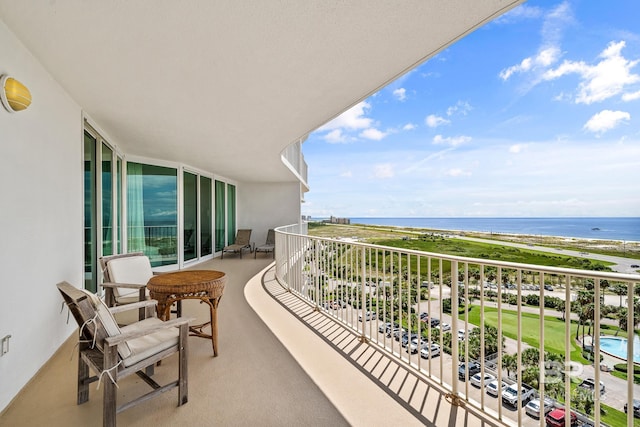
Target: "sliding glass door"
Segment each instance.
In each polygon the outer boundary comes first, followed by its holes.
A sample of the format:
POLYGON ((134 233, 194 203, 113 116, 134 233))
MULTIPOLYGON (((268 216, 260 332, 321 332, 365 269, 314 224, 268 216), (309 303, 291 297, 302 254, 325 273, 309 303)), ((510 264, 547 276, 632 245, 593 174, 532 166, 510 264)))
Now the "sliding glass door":
POLYGON ((198 257, 197 248, 198 232, 197 234, 198 214, 198 190, 197 186, 198 182, 197 175, 188 172, 184 172, 183 177, 183 256, 185 262, 194 259, 198 257))
POLYGON ((122 191, 121 187, 122 179, 122 158, 118 156, 113 148, 90 126, 86 126, 84 133, 83 147, 84 155, 84 262, 85 288, 97 293, 100 274, 97 261, 99 257, 111 255, 121 250, 121 221, 122 191))
POLYGON ((213 254, 212 224, 213 222, 212 211, 212 180, 209 178, 201 176, 200 179, 200 220, 201 230, 200 234, 201 238, 201 257, 213 254))
POLYGON ((139 163, 127 162, 127 246, 128 252, 142 252, 150 258, 152 266, 158 266, 172 264, 177 264, 177 233, 178 229, 177 214, 177 169, 139 163))

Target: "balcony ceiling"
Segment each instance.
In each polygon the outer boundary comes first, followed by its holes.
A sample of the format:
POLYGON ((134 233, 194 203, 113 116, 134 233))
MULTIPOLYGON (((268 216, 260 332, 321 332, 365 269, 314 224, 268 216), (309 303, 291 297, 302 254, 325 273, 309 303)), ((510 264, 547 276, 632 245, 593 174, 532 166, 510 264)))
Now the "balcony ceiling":
MULTIPOLYGON (((420 0, 399 2, 384 0, 317 1, 169 0, 107 1, 66 0, 60 1, 0 0, 0 18, 97 124, 126 154, 177 161, 239 181, 281 182, 295 180, 280 161, 280 151, 479 26, 524 1, 520 0, 420 0)), ((34 104, 38 102, 38 92, 33 90, 34 104)))

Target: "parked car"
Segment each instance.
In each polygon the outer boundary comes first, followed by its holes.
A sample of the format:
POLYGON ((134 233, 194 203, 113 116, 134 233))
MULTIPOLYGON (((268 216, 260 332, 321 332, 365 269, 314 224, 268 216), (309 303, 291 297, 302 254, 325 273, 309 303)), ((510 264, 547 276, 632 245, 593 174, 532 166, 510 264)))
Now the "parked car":
POLYGON ((545 285, 544 284, 544 289, 548 291, 553 291, 554 289, 552 285, 547 285, 549 284, 545 285))
POLYGON ((444 323, 444 322, 435 327, 437 328, 435 329, 439 329, 443 332, 446 332, 451 330, 451 326, 447 323, 444 323))
POLYGON ((503 381, 501 385, 501 390, 499 387, 499 383, 497 379, 495 379, 487 384, 485 388, 487 393, 488 394, 494 397, 497 397, 501 391, 505 389, 508 385, 508 384, 503 381))
POLYGON ((528 402, 525 406, 525 412, 529 415, 537 419, 545 415, 549 412, 554 409, 554 405, 553 400, 545 397, 543 406, 539 398, 534 399, 528 402))
POLYGON ((512 407, 517 407, 519 399, 521 401, 523 406, 530 400, 535 396, 535 389, 525 385, 524 384, 519 392, 517 384, 513 384, 504 389, 502 393, 502 400, 503 404, 509 405, 512 407))
POLYGON ((379 326, 379 332, 382 333, 387 333, 391 330, 393 326, 391 322, 387 322, 382 324, 379 326))
POLYGON ((464 329, 460 329, 457 331, 458 339, 459 341, 463 341, 465 339, 466 335, 466 331, 464 329))
POLYGON ((640 265, 634 264, 633 264, 629 267, 634 268, 640 268, 640 265))
POLYGON ((474 375, 480 372, 481 369, 479 364, 476 362, 470 362, 467 369, 464 362, 459 365, 458 374, 458 376, 460 380, 466 380, 467 377, 474 375))
MULTIPOLYGON (((547 427, 565 427, 565 408, 556 408, 548 413, 545 418, 546 423, 547 427)), ((570 414, 570 426, 577 426, 577 414, 573 410, 570 414)))
POLYGON ((424 343, 420 351, 420 356, 423 358, 435 357, 440 355, 440 349, 439 345, 435 344, 433 344, 429 345, 428 343, 424 343))
POLYGON ((430 326, 433 328, 437 327, 440 323, 439 319, 435 318, 431 318, 430 322, 430 326))
MULTIPOLYGON (((634 417, 639 418, 640 418, 640 400, 636 399, 633 399, 633 411, 634 417)), ((624 412, 627 413, 628 409, 628 405, 629 404, 625 403, 624 408, 624 412)))
POLYGON ((470 382, 473 385, 479 388, 481 388, 488 383, 496 379, 494 375, 487 373, 484 374, 484 377, 481 373, 477 373, 471 377, 470 382))
POLYGON ((407 334, 403 335, 401 343, 402 343, 402 347, 408 347, 410 341, 414 340, 412 339, 416 339, 420 336, 417 334, 407 334))
POLYGON ((392 329, 388 334, 387 332, 387 337, 393 337, 397 341, 399 341, 404 333, 406 333, 406 331, 402 328, 398 328, 400 327, 392 329))
MULTIPOLYGON (((593 378, 587 378, 582 381, 578 386, 592 391, 595 390, 595 379, 593 378)), ((603 382, 601 380, 600 383, 600 394, 604 394, 605 390, 605 386, 603 382)))
MULTIPOLYGON (((368 311, 365 313, 364 320, 367 320, 365 321, 371 320, 375 318, 376 313, 372 311, 368 311)), ((362 322, 363 321, 363 317, 361 313, 360 315, 359 313, 358 320, 362 322)))

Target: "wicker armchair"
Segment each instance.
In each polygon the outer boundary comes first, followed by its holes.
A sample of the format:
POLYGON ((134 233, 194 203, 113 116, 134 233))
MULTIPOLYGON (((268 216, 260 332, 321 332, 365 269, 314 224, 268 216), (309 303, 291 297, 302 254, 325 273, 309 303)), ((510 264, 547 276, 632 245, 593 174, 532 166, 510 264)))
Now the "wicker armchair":
POLYGON ((178 406, 188 402, 187 351, 188 322, 193 319, 179 318, 164 322, 155 317, 148 318, 124 327, 120 328, 113 317, 113 313, 156 304, 155 299, 109 308, 100 298, 88 291, 76 288, 67 282, 60 282, 57 287, 79 326, 79 342, 77 403, 81 404, 89 400, 89 384, 97 380, 103 383, 103 426, 116 426, 116 413, 136 405, 178 386, 178 406), (116 391, 118 380, 135 373, 155 390, 117 407, 116 391), (161 387, 152 377, 154 364, 175 353, 179 353, 178 379, 161 387), (90 377, 90 371, 95 372, 95 376, 90 377))

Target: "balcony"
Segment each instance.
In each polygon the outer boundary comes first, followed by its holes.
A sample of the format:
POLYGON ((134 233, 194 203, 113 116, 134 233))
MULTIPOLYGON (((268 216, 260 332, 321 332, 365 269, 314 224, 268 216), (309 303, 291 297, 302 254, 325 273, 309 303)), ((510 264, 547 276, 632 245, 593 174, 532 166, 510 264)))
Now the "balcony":
MULTIPOLYGON (((545 421, 528 416, 523 409, 511 407, 468 382, 458 379, 457 357, 467 363, 478 361, 481 374, 494 374, 499 382, 520 384, 522 378, 513 379, 513 372, 522 372, 527 362, 524 356, 531 335, 540 336, 538 350, 543 351, 545 342, 553 338, 553 326, 538 321, 536 328, 527 328, 529 315, 563 316, 558 312, 502 301, 502 295, 545 294, 546 290, 527 289, 537 283, 553 282, 554 293, 564 293, 567 301, 586 282, 593 283, 594 298, 600 299, 604 282, 625 284, 630 290, 640 281, 638 276, 511 264, 488 260, 472 260, 305 236, 296 228, 282 228, 277 234, 276 263, 270 257, 213 259, 196 267, 223 270, 230 276, 219 311, 221 356, 212 358, 210 344, 203 339, 189 338, 189 404, 177 408, 173 392, 118 414, 119 425, 479 425, 542 425, 545 421), (482 345, 477 356, 471 350, 473 341, 488 342, 491 334, 485 327, 474 333, 471 315, 450 316, 440 302, 440 296, 451 296, 451 312, 455 313, 471 298, 477 282, 479 290, 486 281, 485 297, 471 303, 486 314, 480 317, 481 326, 491 324, 490 312, 498 322, 497 333, 506 341, 493 355, 482 345), (411 353, 411 340, 406 346, 384 333, 385 321, 417 333, 416 349, 426 342, 443 350, 411 353), (493 271, 516 278, 515 287, 491 280, 493 271), (502 356, 514 352, 520 355, 508 375, 502 356), (511 338, 509 313, 517 313, 516 336, 511 338), (459 286, 446 286, 451 271, 458 272, 459 286), (462 328, 458 347, 449 344, 462 328), (447 337, 445 322, 455 334, 447 337)), ((75 336, 68 340, 0 416, 0 425, 101 425, 102 395, 92 384, 90 402, 80 406, 75 405, 75 336)), ((581 378, 590 377, 606 386, 604 394, 593 394, 595 408, 605 405, 620 409, 639 394, 635 384, 586 365, 582 371, 563 376, 553 368, 578 365, 572 348, 576 333, 566 321, 563 360, 546 370, 549 381, 540 381, 534 392, 541 399, 552 396, 556 406, 574 405, 572 398, 581 378), (562 388, 570 398, 563 401, 558 396, 562 388)), ((609 328, 606 320, 600 321, 600 305, 595 303, 590 345, 609 367, 615 360, 600 345, 600 331, 609 328)), ((183 307, 188 315, 206 319, 207 313, 203 306, 188 300, 183 307)), ((121 388, 122 394, 138 388, 137 379, 129 377, 121 388)), ((566 304, 564 314, 568 320, 575 317, 566 304)), ((172 373, 175 360, 169 359, 165 370, 172 373)), ((634 323, 633 314, 627 320, 629 327, 634 323)), ((163 376, 164 364, 155 373, 163 376)))

